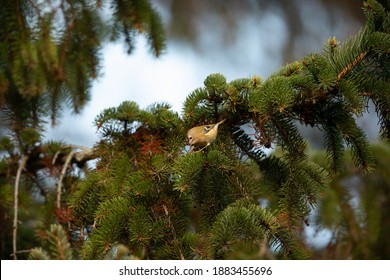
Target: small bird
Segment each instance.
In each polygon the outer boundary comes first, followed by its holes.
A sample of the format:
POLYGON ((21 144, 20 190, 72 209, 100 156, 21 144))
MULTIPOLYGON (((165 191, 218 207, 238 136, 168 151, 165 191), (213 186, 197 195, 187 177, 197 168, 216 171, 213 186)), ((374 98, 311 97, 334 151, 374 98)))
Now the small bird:
POLYGON ((187 133, 187 138, 188 142, 191 147, 189 151, 190 152, 192 152, 195 147, 204 147, 199 150, 200 151, 211 145, 216 139, 218 131, 218 126, 223 123, 225 120, 224 118, 223 120, 215 124, 205 125, 203 125, 191 128, 187 133))

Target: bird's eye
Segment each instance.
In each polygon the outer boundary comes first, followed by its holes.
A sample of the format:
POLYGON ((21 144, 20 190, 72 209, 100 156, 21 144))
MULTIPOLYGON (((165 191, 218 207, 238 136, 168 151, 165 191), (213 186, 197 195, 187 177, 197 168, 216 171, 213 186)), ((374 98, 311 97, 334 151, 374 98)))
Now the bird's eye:
POLYGON ((211 128, 211 126, 209 125, 205 125, 205 129, 208 130, 212 129, 211 128))
POLYGON ((187 139, 192 140, 194 138, 191 136, 187 139))

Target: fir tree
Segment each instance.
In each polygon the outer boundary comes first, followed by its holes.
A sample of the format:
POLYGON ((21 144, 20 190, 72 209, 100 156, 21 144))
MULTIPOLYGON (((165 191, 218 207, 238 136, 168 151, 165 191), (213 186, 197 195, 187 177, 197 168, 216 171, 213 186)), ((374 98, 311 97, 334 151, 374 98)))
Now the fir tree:
POLYGON ((79 228, 92 227, 92 232, 82 248, 83 258, 103 258, 106 252, 119 244, 127 245, 132 255, 141 258, 169 258, 186 259, 234 257, 234 248, 248 244, 256 248, 267 248, 261 257, 304 258, 310 255, 298 237, 303 224, 307 224, 310 211, 318 204, 320 195, 332 176, 342 172, 344 149, 349 146, 356 167, 363 172, 372 172, 374 165, 374 159, 364 132, 356 125, 356 119, 365 111, 369 100, 373 101, 379 114, 382 138, 389 139, 388 82, 389 13, 376 1, 368 1, 363 5, 368 23, 358 34, 341 43, 332 37, 325 43, 323 53, 309 55, 301 60, 285 66, 265 80, 255 77, 227 82, 222 74, 213 74, 207 77, 202 88, 194 90, 185 100, 182 119, 163 105, 156 105, 142 111, 133 103, 126 102, 117 108, 107 109, 95 120, 103 135, 99 150, 100 162, 96 170, 81 183, 72 200, 72 206, 79 228), (195 125, 213 123, 226 118, 221 126, 217 141, 205 150, 197 153, 186 153, 183 141, 186 131, 195 125), (324 133, 327 165, 322 167, 308 158, 307 143, 298 130, 297 123, 321 129, 324 133), (264 149, 278 146, 281 152, 267 155, 264 149), (256 164, 262 178, 258 178, 249 162, 256 164), (254 131, 253 135, 248 135, 245 125, 250 125, 254 131), (268 201, 268 207, 261 207, 259 200, 268 201))
MULTIPOLYGON (((347 255, 335 255, 335 257, 374 258, 386 258, 387 251, 379 252, 378 239, 386 234, 386 227, 381 230, 377 213, 373 214, 369 209, 379 209, 382 204, 370 204, 372 192, 366 192, 361 201, 368 218, 367 228, 362 227, 347 201, 349 194, 341 187, 338 179, 347 176, 344 154, 349 150, 354 168, 363 176, 369 176, 381 162, 377 160, 364 133, 355 121, 367 110, 368 101, 373 102, 380 119, 381 136, 386 142, 390 138, 389 91, 389 50, 390 14, 375 0, 367 0, 363 7, 367 22, 358 34, 341 43, 332 37, 325 42, 323 52, 312 54, 285 66, 265 80, 258 77, 236 79, 228 82, 222 74, 211 74, 204 80, 204 86, 191 92, 185 101, 182 115, 172 111, 168 104, 154 104, 144 110, 132 101, 124 101, 120 106, 106 109, 96 117, 95 123, 101 138, 94 149, 79 152, 84 160, 98 158, 97 166, 82 178, 73 178, 72 187, 61 200, 68 204, 56 210, 58 219, 67 226, 66 231, 73 249, 71 256, 84 259, 127 258, 150 259, 220 259, 239 258, 243 247, 249 252, 243 257, 300 259, 314 257, 302 238, 302 227, 310 226, 309 215, 313 209, 319 209, 319 220, 324 226, 341 228, 337 241, 348 235, 351 241, 346 245, 341 242, 339 248, 361 246, 347 255), (217 140, 204 150, 192 153, 187 151, 184 140, 187 131, 197 125, 214 123, 226 119, 219 129, 217 140), (325 164, 309 158, 308 145, 298 129, 298 124, 318 128, 324 132, 325 164), (326 220, 327 193, 336 198, 332 202, 340 220, 326 220), (364 243, 364 230, 371 231, 372 237, 364 243), (275 152, 267 153, 268 148, 275 148, 275 152)), ((31 125, 19 132, 19 159, 25 159, 14 170, 17 182, 25 171, 40 135, 32 119, 31 125)), ((51 149, 51 158, 60 159, 61 173, 72 160, 77 163, 76 151, 55 142, 61 148, 51 149)), ((26 76, 12 87, 19 92, 27 84, 39 89, 46 81, 26 76)), ((36 248, 32 254, 37 258, 57 257, 58 248, 50 248, 47 252, 36 248)), ((119 21, 113 26, 124 33, 125 42, 131 42, 132 34, 126 27, 127 21, 119 21)), ((159 30, 140 28, 129 16, 130 25, 136 30, 146 30, 152 39, 155 30, 161 39, 159 30)), ((7 138, 1 142, 12 158, 15 142, 7 138)), ((63 239, 63 232, 53 227, 48 236, 63 239)), ((131 5, 115 11, 114 17, 123 18, 123 11, 131 11, 131 5)), ((149 12, 147 18, 152 26, 158 18, 149 12)), ((46 200, 61 202, 58 198, 48 196, 46 200)), ((70 247, 61 241, 64 249, 70 247)))
POLYGON ((60 120, 62 110, 69 107, 78 114, 89 100, 92 81, 100 75, 102 46, 105 42, 122 40, 129 53, 134 49, 135 37, 139 34, 145 34, 151 51, 155 56, 159 56, 165 48, 165 37, 160 17, 148 1, 119 0, 108 3, 104 1, 65 0, 57 1, 19 1, 5 0, 0 2, 0 23, 2 27, 0 34, 0 102, 2 123, 1 158, 0 178, 1 182, 1 200, 8 201, 13 187, 13 208, 6 203, 2 205, 1 224, 8 224, 13 215, 13 225, 1 227, 4 231, 1 241, 1 257, 8 258, 11 252, 16 259, 17 247, 17 233, 19 197, 36 189, 50 201, 49 195, 53 195, 50 187, 47 183, 47 177, 53 177, 57 182, 56 200, 57 216, 65 217, 68 210, 61 205, 64 184, 69 189, 74 182, 69 174, 69 169, 74 163, 83 168, 86 162, 96 157, 92 149, 51 141, 43 142, 43 133, 48 122, 54 125, 60 120), (8 239, 13 234, 13 248, 10 253, 8 239))
MULTIPOLYGON (((388 162, 390 154, 389 146, 383 143, 370 146, 375 159, 375 172, 365 173, 356 169, 348 152, 343 155, 343 172, 334 177, 328 186, 322 190, 322 197, 313 219, 319 230, 328 230, 331 234, 331 238, 323 248, 314 249, 314 257, 326 259, 388 259, 390 254, 390 245, 386 237, 390 233, 389 222, 389 206, 390 194, 389 190, 390 184, 388 173, 388 162)), ((324 153, 316 152, 310 157, 320 165, 324 165, 324 153)))

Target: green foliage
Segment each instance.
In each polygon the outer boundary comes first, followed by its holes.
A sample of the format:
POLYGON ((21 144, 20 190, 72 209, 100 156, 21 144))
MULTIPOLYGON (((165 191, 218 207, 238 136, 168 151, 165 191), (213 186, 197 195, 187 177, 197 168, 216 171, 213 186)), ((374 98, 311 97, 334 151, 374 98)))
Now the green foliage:
POLYGON ((0 150, 3 151, 7 151, 12 153, 14 148, 14 146, 11 139, 10 138, 5 136, 0 139, 0 150))
POLYGON ((29 255, 28 259, 41 260, 46 260, 50 259, 61 260, 73 260, 73 251, 71 248, 66 231, 62 227, 61 225, 51 225, 49 230, 45 231, 43 238, 45 247, 47 248, 47 251, 39 247, 32 250, 29 255))
MULTIPOLYGON (((0 140, 0 188, 2 193, 12 185, 18 190, 19 208, 32 206, 26 204, 36 200, 45 200, 45 204, 33 204, 45 208, 37 218, 39 228, 54 223, 62 223, 65 231, 69 230, 71 215, 68 200, 76 181, 80 180, 80 169, 87 173, 86 162, 96 157, 93 153, 93 149, 75 147, 64 143, 49 141, 43 142, 43 134, 48 123, 56 125, 64 108, 79 113, 90 99, 92 82, 100 75, 102 47, 110 41, 117 42, 123 39, 128 50, 134 49, 136 35, 145 35, 151 52, 155 56, 161 55, 165 48, 165 35, 160 16, 148 0, 88 1, 35 1, 25 0, 17 1, 5 0, 0 2, 0 100, 2 132, 7 134, 0 140), (16 176, 18 169, 22 171, 21 177, 16 176), (22 167, 22 158, 28 159, 22 167), (77 169, 73 169, 73 164, 77 164, 77 169), (15 181, 20 183, 15 186, 15 181)), ((17 245, 22 247, 31 239, 24 237, 30 233, 31 226, 26 226, 29 232, 13 233, 11 225, 6 226, 19 211, 13 213, 10 206, 2 212, 0 220, 3 231, 0 255, 8 257, 17 254, 10 251, 12 238, 18 238, 17 245)), ((176 117, 169 115, 165 125, 169 125, 169 117, 176 117)), ((172 146, 177 141, 172 137, 172 146)), ((20 226, 21 231, 26 229, 20 226)))
POLYGON ((107 253, 107 250, 111 248, 115 241, 119 239, 123 225, 126 224, 126 212, 128 212, 130 207, 128 200, 120 197, 116 198, 112 198, 111 200, 106 200, 100 204, 96 212, 96 216, 99 221, 98 225, 100 229, 94 232, 94 233, 85 245, 84 256, 87 259, 95 259, 99 258, 99 255, 103 255, 107 253))
MULTIPOLYGON (((95 171, 79 184, 71 203, 75 219, 74 223, 83 229, 92 226, 93 230, 83 247, 83 257, 90 259, 104 258, 117 244, 123 244, 128 248, 130 254, 139 258, 212 258, 214 250, 218 250, 218 245, 212 246, 208 236, 212 227, 216 222, 217 215, 237 199, 245 198, 251 200, 256 199, 258 191, 255 182, 255 175, 248 166, 241 164, 237 159, 233 147, 229 141, 218 140, 214 149, 210 148, 207 153, 196 153, 182 154, 183 141, 174 141, 179 133, 183 135, 181 120, 164 105, 155 105, 145 110, 141 110, 133 102, 126 102, 115 108, 107 109, 97 117, 96 123, 102 131, 102 140, 99 145, 100 160, 95 171), (145 152, 144 147, 152 136, 158 145, 145 152), (192 234, 188 232, 189 226, 196 231, 192 234), (171 149, 173 142, 177 152, 171 149), (226 152, 221 152, 224 146, 226 152)), ((220 134, 229 138, 228 134, 222 130, 220 134)))
POLYGON ((243 241, 248 242, 254 246, 259 247, 265 240, 269 240, 271 244, 279 254, 292 258, 306 258, 305 253, 296 242, 291 232, 287 231, 274 215, 265 209, 254 203, 246 200, 239 200, 230 205, 218 215, 217 219, 213 226, 211 233, 211 238, 214 249, 215 258, 224 258, 227 254, 231 253, 231 247, 236 242, 243 241))
POLYGON ((97 170, 91 173, 78 187, 71 202, 74 215, 76 219, 73 223, 84 228, 92 226, 94 230, 83 247, 83 257, 90 259, 101 259, 118 244, 122 244, 128 247, 131 255, 140 258, 152 258, 159 254, 159 250, 177 240, 177 234, 182 233, 186 228, 185 213, 189 210, 185 197, 180 197, 180 193, 172 189, 174 185, 172 163, 173 159, 180 150, 183 143, 177 141, 177 135, 181 133, 181 122, 176 113, 171 112, 166 104, 156 104, 144 110, 139 109, 135 103, 125 102, 116 108, 107 109, 97 117, 96 123, 102 132, 102 140, 97 148, 101 160, 97 164, 97 170))
MULTIPOLYGON (((155 105, 143 111, 134 102, 126 102, 115 108, 109 108, 96 118, 96 124, 102 131, 102 139, 99 145, 100 160, 97 164, 97 169, 79 184, 71 202, 71 207, 76 218, 73 222, 77 227, 84 228, 92 227, 92 232, 83 246, 83 258, 92 259, 102 259, 120 243, 129 248, 129 254, 138 258, 205 259, 223 256, 219 253, 226 245, 209 238, 221 230, 221 217, 234 220, 237 213, 226 211, 236 200, 245 199, 254 206, 260 192, 255 173, 249 166, 237 159, 233 141, 226 129, 221 128, 220 137, 207 152, 183 154, 183 141, 174 141, 178 133, 183 135, 183 122, 164 105, 155 105), (152 136, 158 145, 153 148, 148 144, 152 136), (151 148, 145 153, 145 145, 151 148), (175 149, 169 148, 176 142, 175 149), (188 232, 191 227, 193 232, 188 232)), ((248 219, 248 227, 243 229, 249 231, 251 227, 260 226, 258 233, 254 238, 258 238, 258 246, 265 232, 270 244, 278 244, 280 256, 298 258, 300 253, 289 249, 295 241, 292 235, 287 237, 288 230, 270 230, 265 223, 251 225, 248 219)), ((273 219, 272 223, 286 224, 272 215, 267 209, 261 209, 258 219, 273 219)), ((222 86, 216 82, 222 77, 217 75, 215 80, 210 78, 206 83, 213 90, 222 86)), ((305 175, 316 181, 320 175, 314 170, 307 168, 305 175)), ((240 230, 240 223, 231 223, 230 231, 240 230)), ((263 154, 262 159, 267 157, 263 154)))
MULTIPOLYGON (((390 179, 388 169, 388 162, 390 155, 389 146, 384 144, 377 144, 371 146, 374 156, 376 166, 372 173, 364 173, 360 172, 355 168, 351 158, 346 155, 343 158, 343 168, 344 172, 332 178, 327 187, 321 191, 322 198, 319 204, 318 210, 315 216, 316 223, 318 230, 326 229, 331 232, 332 238, 324 248, 320 248, 315 251, 316 258, 333 259, 388 259, 390 252, 390 245, 386 238, 390 231, 389 224, 389 194, 390 179)), ((312 158, 320 164, 323 164, 322 160, 324 156, 319 153, 315 153, 312 158)))
POLYGON ((185 157, 181 157, 176 161, 175 170, 175 174, 179 174, 175 181, 175 189, 180 191, 184 191, 190 186, 188 185, 196 186, 196 182, 202 180, 203 175, 202 173, 205 161, 205 158, 201 154, 197 153, 192 153, 185 157))
MULTIPOLYGON (((165 48, 165 35, 159 15, 147 0, 139 1, 130 0, 120 1, 114 1, 107 7, 100 1, 93 3, 88 3, 84 1, 64 1, 56 5, 50 2, 34 3, 30 1, 6 1, 1 2, 0 11, 0 22, 2 27, 0 50, 0 79, 2 99, 11 110, 17 109, 11 105, 16 98, 21 98, 28 101, 35 97, 45 109, 40 111, 43 117, 50 116, 52 123, 56 122, 63 106, 70 102, 75 112, 79 112, 90 98, 90 91, 92 80, 98 77, 100 71, 101 49, 104 42, 109 38, 116 40, 123 38, 130 53, 134 46, 134 39, 137 34, 146 34, 152 54, 159 56, 165 48), (110 17, 113 21, 107 21, 106 17, 110 17), (102 9, 109 13, 103 15, 102 9)), ((30 114, 37 114, 38 108, 30 110, 30 114)))
POLYGON ((113 1, 112 5, 113 13, 113 24, 111 36, 112 39, 118 39, 118 37, 123 36, 126 47, 129 54, 134 50, 134 38, 137 33, 144 33, 147 37, 150 48, 154 55, 159 56, 165 48, 165 39, 164 34, 165 34, 161 19, 159 15, 154 9, 148 0, 135 1, 133 0, 126 0, 122 1, 113 1))
MULTIPOLYGON (((204 86, 190 93, 184 103, 183 120, 169 110, 169 105, 155 105, 143 111, 134 102, 125 102, 116 108, 109 108, 96 118, 96 124, 102 133, 101 158, 96 171, 80 184, 72 204, 77 217, 85 217, 82 228, 93 223, 93 231, 84 246, 85 258, 101 258, 117 244, 124 244, 137 258, 201 258, 234 258, 237 244, 267 249, 265 255, 257 257, 306 258, 308 254, 297 238, 303 223, 308 224, 309 213, 318 205, 325 205, 329 209, 336 203, 321 197, 333 173, 342 172, 345 147, 349 148, 356 167, 365 172, 373 171, 374 159, 365 135, 355 122, 366 110, 367 101, 371 98, 377 106, 383 132, 388 128, 388 98, 380 85, 388 82, 386 35, 375 14, 367 20, 374 19, 376 24, 368 22, 366 28, 341 44, 332 38, 325 42, 323 54, 311 54, 299 61, 287 65, 264 81, 257 77, 228 82, 222 74, 211 74, 204 80, 204 86), (217 141, 204 151, 196 153, 185 153, 183 138, 186 130, 196 125, 213 123, 222 119, 227 119, 220 127, 217 141), (298 123, 319 128, 324 132, 327 167, 317 164, 308 157, 307 145, 298 128, 298 123), (267 155, 265 149, 279 147, 272 155, 267 155), (258 201, 266 201, 267 207, 261 208, 258 201), (257 169, 250 168, 253 163, 257 169)), ((340 215, 334 214, 335 221, 340 221, 340 215)), ((333 224, 332 219, 327 219, 326 224, 333 224)))
POLYGON ((34 260, 50 260, 50 257, 46 251, 41 248, 37 247, 39 248, 33 248, 30 253, 29 255, 29 259, 34 260))
MULTIPOLYGON (((319 225, 333 231, 337 249, 333 258, 386 258, 389 253, 386 241, 388 216, 380 211, 386 204, 388 195, 386 166, 387 147, 371 147, 357 120, 366 111, 369 100, 375 104, 383 139, 390 140, 389 53, 390 14, 379 3, 371 0, 364 3, 367 24, 358 34, 341 43, 332 37, 326 42, 322 53, 312 54, 285 66, 264 80, 258 77, 237 79, 230 82, 221 74, 212 74, 206 77, 203 86, 190 93, 184 103, 182 118, 166 104, 153 104, 144 110, 132 101, 124 101, 117 107, 108 108, 96 117, 95 124, 101 137, 92 152, 98 159, 95 168, 57 192, 58 197, 64 191, 63 206, 55 210, 56 216, 42 223, 57 222, 47 231, 40 231, 47 249, 36 248, 31 251, 30 259, 69 259, 76 257, 87 259, 209 259, 243 258, 237 248, 255 248, 258 252, 250 257, 298 259, 318 256, 309 253, 302 238, 304 228, 315 208, 319 225), (184 141, 186 131, 194 126, 214 123, 223 119, 216 141, 201 151, 188 153, 184 141), (299 129, 299 125, 319 128, 324 134, 324 152, 314 160, 299 129), (352 181, 356 177, 368 187, 359 189, 352 181), (358 207, 354 208, 351 201, 358 198, 358 207), (346 185, 359 191, 357 197, 346 185)), ((88 99, 91 81, 98 75, 100 47, 107 34, 115 40, 123 36, 129 53, 133 48, 133 37, 140 32, 146 34, 153 53, 159 55, 164 45, 161 21, 149 1, 112 1, 112 25, 105 25, 99 16, 100 0, 96 5, 87 5, 82 1, 68 1, 51 11, 44 10, 38 15, 29 1, 16 2, 3 1, 0 15, 8 19, 5 30, 17 29, 13 34, 1 33, 0 54, 0 93, 4 95, 5 113, 15 135, 0 139, 0 149, 9 154, 0 161, 2 207, 9 208, 11 166, 28 171, 23 175, 36 180, 23 186, 40 185, 38 171, 45 168, 62 178, 67 168, 63 159, 74 151, 56 142, 40 143, 43 120, 50 112, 53 123, 64 99, 70 102, 77 112, 88 99), (18 166, 22 155, 28 155, 26 166, 18 166), (31 19, 31 23, 17 21, 18 16, 31 19), (55 26, 52 21, 59 18, 64 25, 55 26), (16 7, 17 14, 10 12, 16 7)), ((54 199, 52 194, 45 196, 48 209, 54 199)), ((73 177, 68 172, 67 181, 73 177)))

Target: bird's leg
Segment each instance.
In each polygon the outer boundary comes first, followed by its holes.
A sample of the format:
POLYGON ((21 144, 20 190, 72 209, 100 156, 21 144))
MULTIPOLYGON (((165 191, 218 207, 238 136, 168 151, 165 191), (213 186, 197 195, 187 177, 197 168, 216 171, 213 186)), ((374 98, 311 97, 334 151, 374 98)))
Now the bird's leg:
POLYGON ((211 143, 207 143, 206 145, 199 150, 195 152, 200 152, 201 151, 211 145, 209 144, 211 143))

